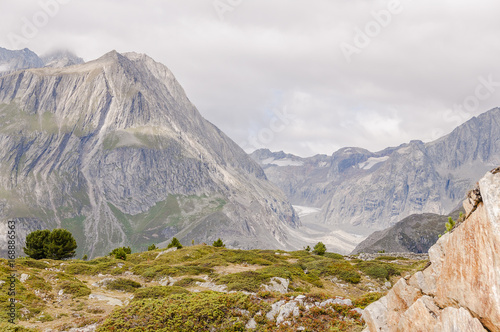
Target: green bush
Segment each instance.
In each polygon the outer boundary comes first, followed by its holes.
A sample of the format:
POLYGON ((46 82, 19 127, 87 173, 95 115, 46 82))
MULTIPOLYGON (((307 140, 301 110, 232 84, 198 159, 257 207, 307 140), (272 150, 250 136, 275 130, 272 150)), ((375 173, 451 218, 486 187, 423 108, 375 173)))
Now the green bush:
POLYGON ((212 246, 215 247, 225 247, 225 245, 221 239, 219 238, 218 240, 214 241, 212 246))
POLYGON ((179 240, 178 239, 174 237, 170 243, 168 244, 167 248, 177 247, 175 248, 180 249, 183 247, 179 240))
POLYGON ((354 306, 359 308, 364 309, 370 304, 380 299, 383 295, 382 293, 374 292, 368 292, 370 293, 366 293, 359 298, 353 301, 354 306))
POLYGON ((129 247, 119 247, 114 249, 108 254, 111 256, 115 256, 116 254, 120 249, 124 251, 126 255, 127 254, 131 254, 132 252, 131 253, 131 248, 129 247))
POLYGON ((360 282, 361 280, 361 276, 358 272, 350 270, 345 270, 347 271, 341 271, 338 273, 338 277, 344 281, 354 284, 356 284, 360 282))
POLYGON ((350 283, 355 284, 359 283, 361 279, 361 276, 349 262, 345 261, 338 261, 330 264, 329 267, 330 273, 336 276, 342 280, 350 283))
POLYGON ((174 294, 186 294, 190 292, 181 287, 173 286, 152 286, 150 287, 143 288, 135 290, 133 301, 137 301, 142 299, 153 298, 151 299, 164 298, 174 294))
POLYGON ((396 275, 400 275, 400 271, 396 267, 390 263, 384 263, 376 261, 365 261, 367 262, 362 262, 355 265, 363 272, 372 278, 383 280, 387 279, 391 276, 396 275))
POLYGON ((85 284, 80 281, 76 280, 64 280, 61 285, 61 289, 63 289, 65 293, 73 295, 73 297, 79 297, 88 296, 91 292, 91 291, 85 284))
POLYGON ((115 258, 117 259, 126 260, 127 255, 124 249, 122 248, 118 248, 114 253, 115 258))
POLYGON ((148 251, 156 250, 157 248, 155 244, 153 244, 148 247, 148 251))
POLYGON ((123 278, 119 278, 109 282, 106 287, 111 290, 118 290, 128 292, 134 292, 136 289, 141 287, 141 284, 135 281, 128 279, 123 278))
POLYGON ((87 261, 88 260, 88 256, 85 254, 82 258, 82 260, 87 261))
POLYGON ((314 247, 313 252, 318 255, 324 255, 326 251, 326 247, 322 242, 318 242, 314 247))
POLYGON ((34 259, 42 259, 46 258, 50 259, 59 260, 75 257, 77 245, 73 235, 68 230, 62 229, 55 229, 51 231, 47 230, 38 230, 30 233, 26 238, 26 247, 22 249, 30 257, 34 259))

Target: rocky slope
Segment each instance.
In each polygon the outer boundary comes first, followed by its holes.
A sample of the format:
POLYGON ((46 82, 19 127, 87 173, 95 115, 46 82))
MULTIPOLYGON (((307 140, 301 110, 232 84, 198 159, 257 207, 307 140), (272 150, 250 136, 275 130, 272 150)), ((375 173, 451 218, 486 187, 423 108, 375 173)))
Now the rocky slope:
POLYGON ((376 253, 380 251, 389 252, 404 252, 427 253, 430 247, 435 244, 439 237, 446 230, 445 225, 449 217, 456 221, 459 217, 460 212, 464 212, 462 208, 447 216, 428 213, 420 214, 415 214, 405 218, 388 229, 374 232, 363 241, 353 250, 352 254, 365 253, 376 253))
POLYGON ((500 168, 486 174, 479 182, 479 190, 470 194, 463 204, 468 218, 450 232, 441 237, 435 245, 429 250, 430 266, 414 275, 400 279, 387 296, 367 307, 363 315, 369 331, 500 331, 500 209, 500 168))
POLYGON ((264 169, 268 178, 279 186, 289 198, 292 204, 321 208, 321 212, 314 215, 313 222, 327 224, 359 226, 376 230, 383 229, 412 214, 421 213, 445 214, 455 208, 463 198, 463 193, 487 171, 500 162, 500 109, 496 108, 470 120, 458 127, 450 134, 430 143, 415 141, 374 153, 360 148, 343 148, 329 156, 319 155, 309 158, 302 158, 282 153, 273 153, 268 150, 258 150, 251 155, 264 169))
MULTIPOLYGON (((0 75, 0 220, 15 219, 20 230, 30 228, 26 224, 42 228, 64 227, 73 232, 79 245, 78 254, 97 255, 121 245, 143 248, 152 243, 161 243, 175 236, 185 243, 211 242, 221 236, 227 245, 234 247, 287 248, 287 227, 296 227, 300 222, 283 193, 267 180, 261 168, 221 131, 203 118, 189 100, 173 75, 165 66, 144 55, 132 53, 122 54, 113 51, 94 61, 69 67, 31 69, 0 75)), ((22 232, 17 241, 23 242, 22 232)))

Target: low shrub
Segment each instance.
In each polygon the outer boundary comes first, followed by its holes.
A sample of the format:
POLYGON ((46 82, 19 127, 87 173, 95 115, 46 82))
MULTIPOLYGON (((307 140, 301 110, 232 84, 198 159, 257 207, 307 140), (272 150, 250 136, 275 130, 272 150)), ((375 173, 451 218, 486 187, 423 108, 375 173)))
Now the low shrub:
POLYGON ((111 290, 117 290, 127 292, 134 292, 136 289, 141 287, 141 284, 135 281, 128 279, 123 278, 119 278, 109 282, 106 287, 111 290))
POLYGON ((392 264, 374 261, 364 261, 366 262, 357 263, 356 265, 362 272, 366 274, 372 278, 383 280, 387 279, 394 275, 400 275, 400 272, 397 267, 392 264))
POLYGON ((190 292, 181 287, 173 286, 153 286, 139 289, 134 293, 134 297, 133 301, 137 301, 139 300, 151 298, 151 299, 164 298, 176 294, 187 294, 190 292))
POLYGON ((64 293, 73 295, 73 297, 79 297, 88 296, 91 292, 91 291, 83 282, 76 280, 66 280, 61 283, 60 287, 64 292, 64 293))
POLYGON ((175 282, 173 286, 184 287, 188 287, 192 286, 197 282, 205 282, 205 280, 197 278, 193 278, 189 277, 188 278, 184 278, 176 282, 175 282))
POLYGON ((145 331, 152 331, 156 330, 181 332, 188 331, 245 331, 245 323, 238 318, 242 315, 240 309, 248 309, 250 304, 247 295, 235 293, 229 294, 210 292, 200 292, 202 293, 179 294, 160 299, 144 299, 132 302, 129 306, 115 310, 96 331, 120 331, 124 330, 145 331))
POLYGON ((356 299, 353 301, 353 305, 362 309, 366 308, 368 305, 380 299, 383 295, 382 293, 376 292, 370 292, 364 294, 360 297, 356 299))

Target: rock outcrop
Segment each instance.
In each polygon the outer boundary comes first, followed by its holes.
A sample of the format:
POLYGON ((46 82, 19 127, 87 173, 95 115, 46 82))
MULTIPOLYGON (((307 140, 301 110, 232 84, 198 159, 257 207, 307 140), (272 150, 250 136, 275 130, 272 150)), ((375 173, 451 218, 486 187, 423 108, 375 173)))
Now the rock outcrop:
POLYGON ((382 331, 485 331, 496 332, 500 331, 500 174, 496 172, 488 172, 479 182, 479 190, 465 200, 464 207, 468 216, 462 224, 440 238, 436 244, 429 250, 430 266, 414 275, 400 279, 386 296, 366 308, 363 316, 369 332, 382 331))

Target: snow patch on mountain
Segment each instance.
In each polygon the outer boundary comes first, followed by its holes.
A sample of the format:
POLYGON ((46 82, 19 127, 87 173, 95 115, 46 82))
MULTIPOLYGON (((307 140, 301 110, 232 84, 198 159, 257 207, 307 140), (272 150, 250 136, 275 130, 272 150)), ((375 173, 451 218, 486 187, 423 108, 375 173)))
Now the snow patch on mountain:
POLYGON ((359 164, 359 168, 366 170, 370 169, 374 166, 382 162, 384 162, 388 160, 389 158, 389 156, 386 156, 382 157, 372 157, 368 158, 365 162, 359 164))

